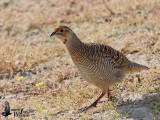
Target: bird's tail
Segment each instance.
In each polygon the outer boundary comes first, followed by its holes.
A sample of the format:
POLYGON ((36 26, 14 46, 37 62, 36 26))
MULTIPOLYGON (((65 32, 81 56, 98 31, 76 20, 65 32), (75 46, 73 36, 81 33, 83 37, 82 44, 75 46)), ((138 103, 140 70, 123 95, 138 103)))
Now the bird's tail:
POLYGON ((137 63, 132 62, 130 63, 125 67, 124 68, 123 70, 125 74, 129 74, 142 71, 143 70, 148 70, 149 68, 147 66, 141 65, 137 63))

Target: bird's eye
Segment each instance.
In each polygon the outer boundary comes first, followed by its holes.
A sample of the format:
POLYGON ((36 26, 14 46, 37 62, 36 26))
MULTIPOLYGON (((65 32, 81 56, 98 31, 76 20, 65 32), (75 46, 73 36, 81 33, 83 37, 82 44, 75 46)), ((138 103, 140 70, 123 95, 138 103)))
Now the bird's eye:
POLYGON ((63 30, 62 28, 60 31, 61 33, 65 31, 63 30))

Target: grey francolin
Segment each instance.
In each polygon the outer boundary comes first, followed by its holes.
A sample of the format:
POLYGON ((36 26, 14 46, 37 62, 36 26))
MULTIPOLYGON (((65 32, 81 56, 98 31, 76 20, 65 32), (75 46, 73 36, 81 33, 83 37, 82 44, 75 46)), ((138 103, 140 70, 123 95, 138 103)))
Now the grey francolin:
POLYGON ((67 48, 74 63, 78 69, 79 72, 82 78, 85 80, 101 89, 102 93, 95 102, 88 107, 88 108, 93 107, 91 106, 96 107, 96 105, 101 98, 108 92, 108 98, 110 98, 109 91, 109 86, 113 85, 122 81, 125 75, 131 73, 138 72, 145 69, 149 69, 148 67, 129 61, 122 53, 106 45, 98 44, 89 44, 81 42, 80 40, 74 32, 69 28, 65 26, 61 26, 57 28, 56 28, 54 32, 50 35, 50 37, 54 35, 58 38, 64 43, 67 48))

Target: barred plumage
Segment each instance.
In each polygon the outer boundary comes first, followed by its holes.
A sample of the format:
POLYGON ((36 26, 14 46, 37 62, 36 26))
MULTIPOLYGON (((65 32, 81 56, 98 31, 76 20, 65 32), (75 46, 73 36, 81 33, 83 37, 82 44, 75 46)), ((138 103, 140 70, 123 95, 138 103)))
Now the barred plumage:
POLYGON ((69 28, 65 26, 61 26, 57 28, 56 28, 54 32, 51 35, 51 36, 55 34, 66 46, 69 52, 74 63, 77 67, 82 78, 92 84, 93 84, 102 90, 102 93, 98 99, 91 105, 88 107, 96 106, 97 103, 106 93, 108 89, 108 98, 109 96, 109 86, 113 85, 119 82, 121 82, 126 74, 131 73, 138 72, 144 69, 148 69, 148 67, 129 61, 122 53, 116 50, 111 47, 106 45, 96 44, 89 44, 81 42, 80 40, 73 31, 69 28))

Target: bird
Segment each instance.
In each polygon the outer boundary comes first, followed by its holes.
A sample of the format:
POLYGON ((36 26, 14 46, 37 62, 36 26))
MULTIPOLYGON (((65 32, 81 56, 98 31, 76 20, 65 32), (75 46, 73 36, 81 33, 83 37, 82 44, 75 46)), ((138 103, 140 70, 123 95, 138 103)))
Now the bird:
POLYGON ((11 112, 10 114, 10 107, 9 102, 5 101, 5 105, 4 112, 2 112, 2 115, 6 117, 12 114, 11 112))
POLYGON ((124 78, 127 74, 131 74, 142 70, 146 70, 150 69, 148 67, 131 61, 122 53, 107 45, 94 43, 85 43, 80 40, 77 36, 69 27, 65 26, 60 26, 56 28, 55 28, 53 32, 51 33, 50 37, 54 36, 61 40, 65 45, 70 55, 73 62, 77 68, 81 77, 88 82, 94 85, 100 89, 102 93, 100 95, 92 104, 87 107, 87 109, 91 108, 92 107, 96 107, 98 102, 105 94, 108 94, 108 99, 110 99, 110 92, 109 87, 118 83, 122 82, 124 78))

